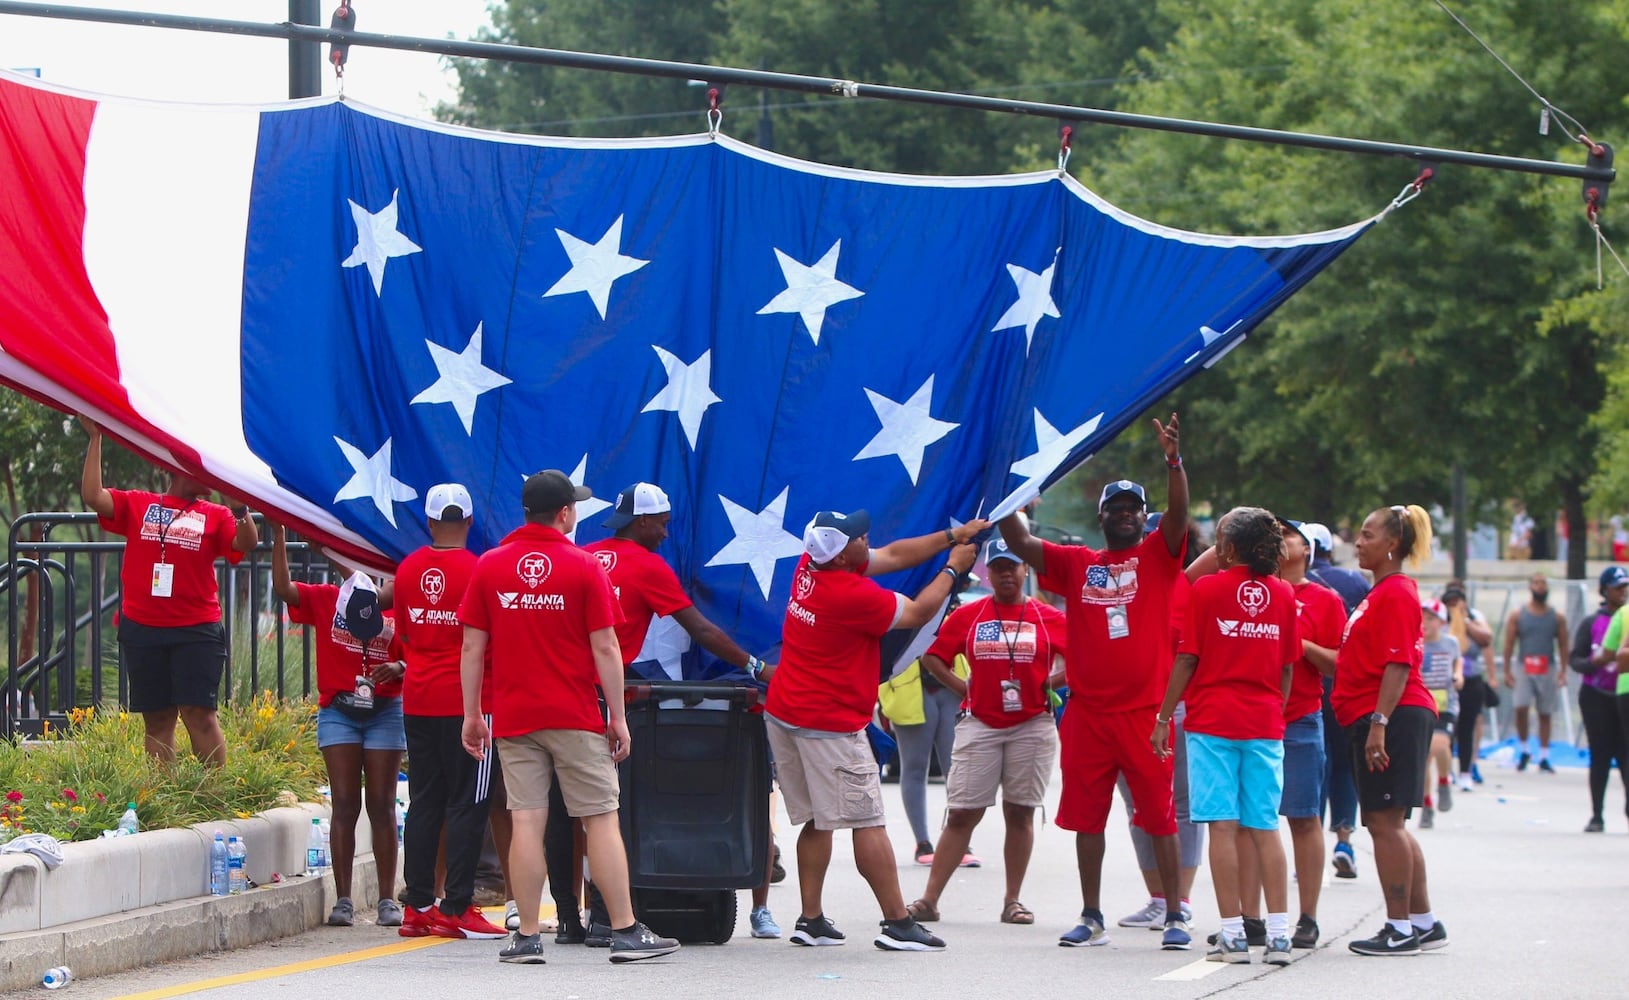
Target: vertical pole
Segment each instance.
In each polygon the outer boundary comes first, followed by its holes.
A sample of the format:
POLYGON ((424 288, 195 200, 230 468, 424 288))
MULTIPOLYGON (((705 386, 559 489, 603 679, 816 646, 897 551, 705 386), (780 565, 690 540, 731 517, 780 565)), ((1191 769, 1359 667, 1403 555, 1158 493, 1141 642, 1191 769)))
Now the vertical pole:
MULTIPOLYGON (((294 99, 320 96, 322 92, 321 72, 322 64, 320 43, 290 40, 289 45, 289 98, 294 99)), ((321 26, 319 0, 289 0, 289 21, 294 24, 321 26)))
POLYGON ((769 93, 767 88, 761 90, 760 105, 760 115, 757 123, 756 134, 756 144, 760 149, 772 150, 774 146, 773 124, 769 108, 769 93))
POLYGON ((1453 576, 1464 581, 1467 575, 1468 556, 1467 505, 1465 476, 1462 464, 1456 461, 1452 467, 1451 498, 1453 524, 1452 539, 1452 552, 1453 576))

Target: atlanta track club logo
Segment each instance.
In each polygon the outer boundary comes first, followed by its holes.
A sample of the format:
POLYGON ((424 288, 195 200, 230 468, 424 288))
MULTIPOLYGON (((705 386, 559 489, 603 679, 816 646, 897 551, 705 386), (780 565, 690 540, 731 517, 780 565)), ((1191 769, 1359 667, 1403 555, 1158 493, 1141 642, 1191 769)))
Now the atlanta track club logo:
POLYGON ((598 550, 593 553, 601 568, 607 573, 611 573, 615 568, 617 564, 617 555, 614 551, 608 550, 598 550))
POLYGON ((421 576, 420 585, 425 598, 432 604, 438 604, 444 595, 446 583, 443 571, 437 568, 429 568, 421 576))
POLYGON ((1247 580, 1239 585, 1236 595, 1240 608, 1254 618, 1258 616, 1269 607, 1271 598, 1269 588, 1259 580, 1247 580))
POLYGON ((520 557, 516 569, 519 578, 530 588, 535 589, 546 581, 552 573, 552 564, 546 555, 538 552, 529 552, 520 557))
POLYGON ((815 582, 811 573, 806 571, 799 574, 794 584, 794 591, 796 599, 801 600, 807 599, 814 589, 815 582))

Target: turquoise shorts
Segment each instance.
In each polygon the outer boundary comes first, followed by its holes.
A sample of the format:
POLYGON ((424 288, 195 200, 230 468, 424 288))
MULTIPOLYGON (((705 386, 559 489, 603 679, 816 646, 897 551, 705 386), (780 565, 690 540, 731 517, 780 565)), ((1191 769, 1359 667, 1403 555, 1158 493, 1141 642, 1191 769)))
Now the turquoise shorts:
POLYGON ((1267 830, 1277 829, 1283 785, 1284 748, 1282 740, 1266 739, 1234 740, 1190 731, 1187 735, 1187 762, 1189 773, 1189 809, 1192 822, 1237 821, 1242 827, 1267 830))

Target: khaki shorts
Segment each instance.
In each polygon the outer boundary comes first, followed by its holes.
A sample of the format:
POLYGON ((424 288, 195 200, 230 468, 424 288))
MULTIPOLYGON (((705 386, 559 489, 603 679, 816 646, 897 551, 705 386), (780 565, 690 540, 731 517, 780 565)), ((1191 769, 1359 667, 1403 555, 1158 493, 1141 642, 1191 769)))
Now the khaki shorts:
POLYGON ((551 785, 557 778, 568 814, 574 818, 589 817, 615 812, 619 806, 620 791, 617 772, 605 734, 573 729, 541 729, 516 737, 504 737, 496 740, 504 773, 509 810, 547 809, 551 785))
POLYGON ((981 809, 996 805, 998 788, 1005 803, 1022 807, 1041 806, 1057 760, 1059 740, 1051 713, 1044 713, 1009 728, 993 728, 970 714, 957 723, 951 766, 946 785, 947 803, 949 809, 981 809))
POLYGON ((830 738, 819 738, 795 733, 772 721, 766 726, 776 766, 777 778, 790 823, 799 827, 813 820, 816 830, 831 830, 877 827, 885 824, 880 790, 879 769, 864 731, 830 738))

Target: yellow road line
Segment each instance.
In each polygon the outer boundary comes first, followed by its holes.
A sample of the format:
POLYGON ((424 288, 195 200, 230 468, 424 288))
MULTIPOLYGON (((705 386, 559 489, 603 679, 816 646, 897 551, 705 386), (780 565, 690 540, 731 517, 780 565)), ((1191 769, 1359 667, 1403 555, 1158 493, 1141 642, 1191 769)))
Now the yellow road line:
MULTIPOLYGON (((202 980, 125 995, 113 1000, 160 1000, 218 988, 271 979, 401 954, 450 943, 455 939, 436 937, 423 937, 397 941, 385 945, 241 973, 202 980)), ((487 907, 482 912, 501 921, 504 907, 487 907)), ((554 916, 553 904, 544 904, 540 910, 540 917, 547 918, 554 916)))

